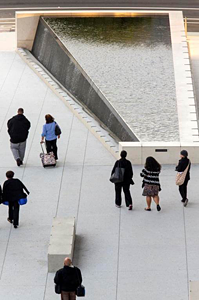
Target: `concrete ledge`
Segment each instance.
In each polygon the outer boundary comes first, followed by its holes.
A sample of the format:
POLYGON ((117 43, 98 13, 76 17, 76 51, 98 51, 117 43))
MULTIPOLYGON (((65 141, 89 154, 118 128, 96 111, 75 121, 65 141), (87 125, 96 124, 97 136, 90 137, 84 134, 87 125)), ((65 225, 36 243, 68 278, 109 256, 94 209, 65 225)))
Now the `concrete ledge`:
POLYGON ((190 300, 198 300, 199 298, 199 281, 190 281, 190 300))
POLYGON ((63 262, 65 257, 70 257, 72 260, 74 248, 75 234, 75 218, 54 218, 51 232, 50 241, 48 249, 48 272, 55 272, 59 269, 63 267, 63 262))
POLYGON ((119 152, 123 150, 127 151, 128 155, 128 159, 134 164, 143 165, 145 161, 148 156, 152 156, 158 160, 162 164, 177 164, 179 157, 180 151, 184 149, 188 151, 190 159, 192 163, 199 163, 199 143, 171 142, 145 142, 141 143, 141 142, 136 143, 124 142, 119 142, 119 152))

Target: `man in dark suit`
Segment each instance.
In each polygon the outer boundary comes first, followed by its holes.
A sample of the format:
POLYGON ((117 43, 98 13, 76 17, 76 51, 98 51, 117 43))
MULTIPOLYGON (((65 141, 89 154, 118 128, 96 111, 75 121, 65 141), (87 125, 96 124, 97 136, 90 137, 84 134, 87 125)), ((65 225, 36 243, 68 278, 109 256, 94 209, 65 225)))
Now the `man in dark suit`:
POLYGON ((111 174, 113 174, 115 171, 116 167, 120 167, 125 169, 124 173, 123 182, 115 183, 115 194, 116 192, 115 201, 116 207, 120 208, 122 199, 121 195, 122 187, 124 192, 126 205, 129 209, 130 210, 132 210, 133 205, 132 203, 132 199, 130 191, 130 187, 131 183, 133 185, 134 183, 132 179, 133 175, 133 171, 132 166, 130 161, 126 159, 127 153, 127 152, 123 150, 120 154, 121 158, 122 159, 117 160, 114 166, 111 174))

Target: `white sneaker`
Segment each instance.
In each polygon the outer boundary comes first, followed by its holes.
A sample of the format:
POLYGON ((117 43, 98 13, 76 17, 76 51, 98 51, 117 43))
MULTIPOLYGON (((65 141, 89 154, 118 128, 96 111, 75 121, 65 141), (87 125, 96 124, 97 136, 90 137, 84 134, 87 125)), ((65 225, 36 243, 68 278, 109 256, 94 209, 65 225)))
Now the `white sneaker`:
POLYGON ((118 205, 114 205, 118 208, 120 208, 122 207, 118 205))

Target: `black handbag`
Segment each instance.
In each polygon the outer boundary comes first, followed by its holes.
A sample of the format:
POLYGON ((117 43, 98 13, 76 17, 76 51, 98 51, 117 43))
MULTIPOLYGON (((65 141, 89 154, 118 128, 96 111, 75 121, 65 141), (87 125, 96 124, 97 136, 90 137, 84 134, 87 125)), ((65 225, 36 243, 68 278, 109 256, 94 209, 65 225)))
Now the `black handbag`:
POLYGON ((81 285, 77 287, 76 294, 78 297, 84 297, 85 295, 85 287, 82 285, 81 285))
POLYGON ((76 267, 75 270, 77 275, 78 281, 79 286, 77 287, 76 292, 77 297, 84 297, 85 295, 85 288, 80 282, 79 276, 76 267))
POLYGON ((120 165, 120 161, 118 167, 116 167, 114 173, 111 175, 110 180, 113 183, 119 183, 123 182, 124 178, 124 176, 125 168, 122 168, 120 165))
POLYGON ((55 121, 55 135, 57 136, 61 134, 61 130, 57 123, 55 121))
POLYGON ((61 285, 57 284, 55 284, 55 293, 57 294, 61 294, 61 285))

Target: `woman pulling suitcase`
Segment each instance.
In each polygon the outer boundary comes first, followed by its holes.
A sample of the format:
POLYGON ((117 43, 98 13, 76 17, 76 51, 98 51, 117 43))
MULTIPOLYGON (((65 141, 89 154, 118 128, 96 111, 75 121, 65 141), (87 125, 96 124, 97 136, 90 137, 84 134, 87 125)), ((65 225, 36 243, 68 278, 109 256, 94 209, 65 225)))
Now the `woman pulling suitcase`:
POLYGON ((56 122, 55 122, 53 117, 49 114, 45 115, 46 124, 43 125, 43 130, 41 136, 41 144, 44 143, 44 137, 45 139, 47 153, 53 152, 55 157, 55 160, 58 160, 57 149, 57 138, 60 138, 61 131, 60 128, 56 122))

